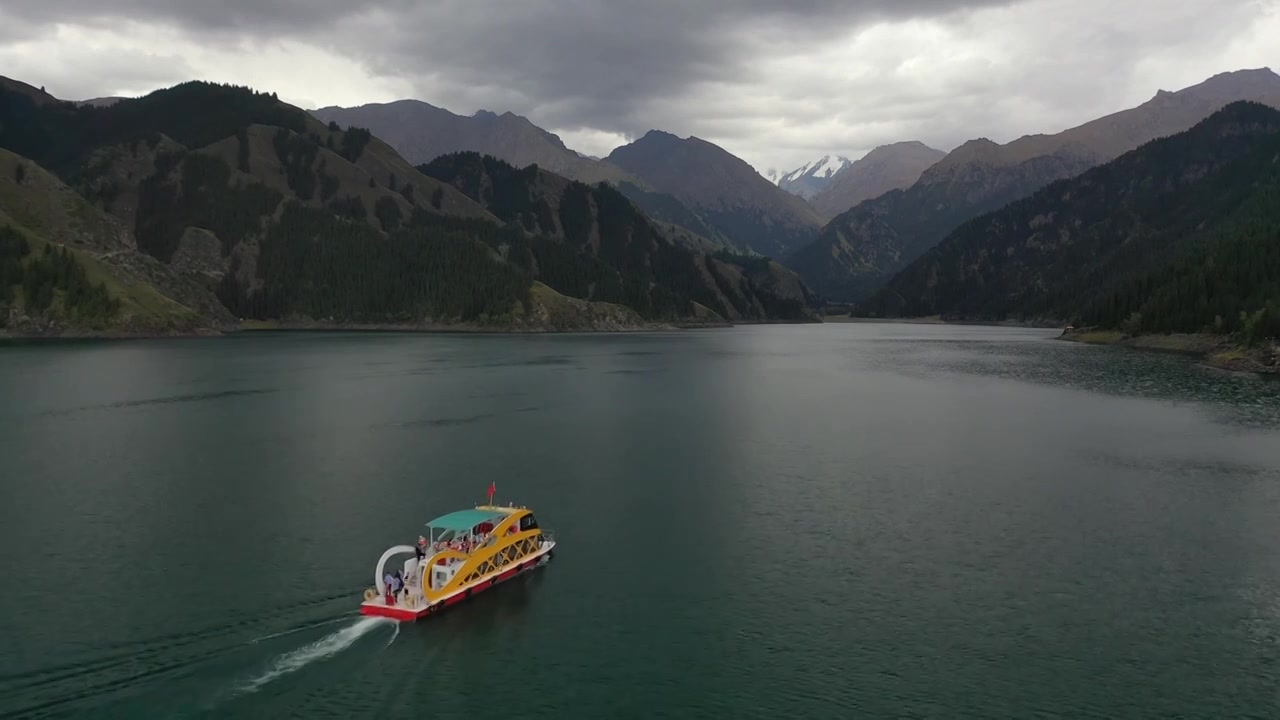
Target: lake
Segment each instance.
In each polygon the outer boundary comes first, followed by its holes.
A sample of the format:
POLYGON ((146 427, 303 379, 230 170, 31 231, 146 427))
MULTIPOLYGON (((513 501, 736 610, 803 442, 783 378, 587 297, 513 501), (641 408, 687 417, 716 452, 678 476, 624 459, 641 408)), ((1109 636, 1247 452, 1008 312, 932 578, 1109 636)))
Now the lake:
POLYGON ((888 324, 828 324, 625 335, 499 336, 282 332, 187 340, 8 344, 0 354, 0 717, 762 717, 1277 717, 1280 699, 1280 382, 1208 369, 1185 357, 1058 342, 1045 330, 888 324), (491 480, 499 501, 530 505, 560 543, 554 562, 428 621, 405 625, 355 614, 382 549, 415 540, 427 518, 481 501, 491 480))

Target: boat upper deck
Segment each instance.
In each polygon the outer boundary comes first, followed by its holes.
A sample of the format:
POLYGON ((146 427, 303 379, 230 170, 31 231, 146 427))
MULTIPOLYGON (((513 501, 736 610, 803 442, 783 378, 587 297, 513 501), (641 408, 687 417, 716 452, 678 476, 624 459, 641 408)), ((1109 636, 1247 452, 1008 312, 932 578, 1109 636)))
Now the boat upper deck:
POLYGON ((514 512, 517 508, 502 508, 495 506, 479 506, 475 508, 460 510, 445 514, 427 522, 426 526, 434 530, 460 532, 472 530, 476 527, 486 523, 492 524, 503 519, 514 512))
MULTIPOLYGON (((438 517, 425 524, 428 529, 424 550, 431 554, 447 550, 453 550, 467 555, 493 541, 495 528, 504 520, 512 515, 528 509, 523 507, 479 506, 472 509, 458 510, 438 517)), ((509 533, 515 533, 518 529, 514 525, 507 529, 509 533)), ((457 562, 458 558, 452 558, 453 562, 457 562)), ((442 559, 441 564, 447 562, 442 559)))

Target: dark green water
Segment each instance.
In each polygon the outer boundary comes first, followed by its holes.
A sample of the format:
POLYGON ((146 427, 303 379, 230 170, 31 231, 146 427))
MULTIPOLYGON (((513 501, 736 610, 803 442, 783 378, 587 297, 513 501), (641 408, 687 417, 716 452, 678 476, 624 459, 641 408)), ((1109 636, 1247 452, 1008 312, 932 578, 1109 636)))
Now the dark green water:
POLYGON ((619 336, 496 337, 335 334, 254 335, 224 339, 2 346, 0 357, 0 715, 133 717, 1172 717, 1280 716, 1280 383, 1204 369, 1183 358, 1053 342, 1041 331, 890 325, 833 325, 619 336), (423 520, 479 500, 491 480, 502 499, 530 505, 562 543, 552 564, 428 622, 399 626, 353 614, 381 550, 416 537, 423 520))

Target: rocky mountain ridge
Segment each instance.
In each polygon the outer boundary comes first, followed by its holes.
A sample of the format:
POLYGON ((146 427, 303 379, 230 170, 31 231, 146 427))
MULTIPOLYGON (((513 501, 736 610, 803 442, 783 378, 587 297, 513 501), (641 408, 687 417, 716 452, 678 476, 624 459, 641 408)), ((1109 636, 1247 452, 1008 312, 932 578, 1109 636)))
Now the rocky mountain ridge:
POLYGON ((1147 141, 1184 131, 1232 101, 1249 100, 1280 108, 1280 77, 1266 69, 1219 74, 1199 84, 1174 93, 1162 92, 1146 103, 1057 134, 1026 136, 1003 146, 983 139, 967 142, 927 169, 913 186, 868 200, 837 216, 823 228, 817 240, 786 258, 787 264, 797 270, 815 290, 831 301, 859 301, 871 295, 897 273, 966 221, 1028 195, 1054 181, 1079 174, 1147 141))
POLYGON ((827 186, 833 176, 847 168, 852 162, 846 157, 825 155, 820 158, 788 172, 782 173, 771 171, 765 175, 782 189, 806 199, 810 200, 827 186))
POLYGON ((878 197, 892 190, 906 188, 914 184, 927 169, 944 158, 947 154, 916 141, 908 141, 877 147, 860 159, 849 164, 829 178, 825 186, 809 200, 814 208, 825 217, 833 217, 867 200, 878 197))
POLYGON ((1238 102, 1223 108, 1188 131, 1151 142, 1074 178, 1060 180, 1002 209, 967 222, 856 309, 859 314, 900 317, 937 316, 950 319, 1065 323, 1130 333, 1237 333, 1249 344, 1280 336, 1280 111, 1258 103, 1238 102))
POLYGON ((743 249, 778 258, 813 239, 822 220, 804 200, 781 189, 757 173, 749 164, 710 142, 695 137, 681 138, 666 132, 651 130, 636 141, 616 149, 605 160, 639 178, 654 190, 670 194, 695 211, 708 223, 743 249))

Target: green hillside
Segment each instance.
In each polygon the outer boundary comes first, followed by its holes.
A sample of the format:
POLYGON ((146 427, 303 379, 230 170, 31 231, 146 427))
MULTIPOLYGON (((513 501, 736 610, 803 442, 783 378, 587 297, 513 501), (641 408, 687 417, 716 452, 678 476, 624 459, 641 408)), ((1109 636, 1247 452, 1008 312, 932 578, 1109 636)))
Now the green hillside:
POLYGON ((0 235, 4 237, 0 276, 0 323, 5 333, 30 334, 100 333, 117 334, 171 334, 219 327, 232 319, 211 292, 181 278, 163 264, 133 248, 128 230, 119 221, 95 208, 34 162, 0 149, 0 235))

